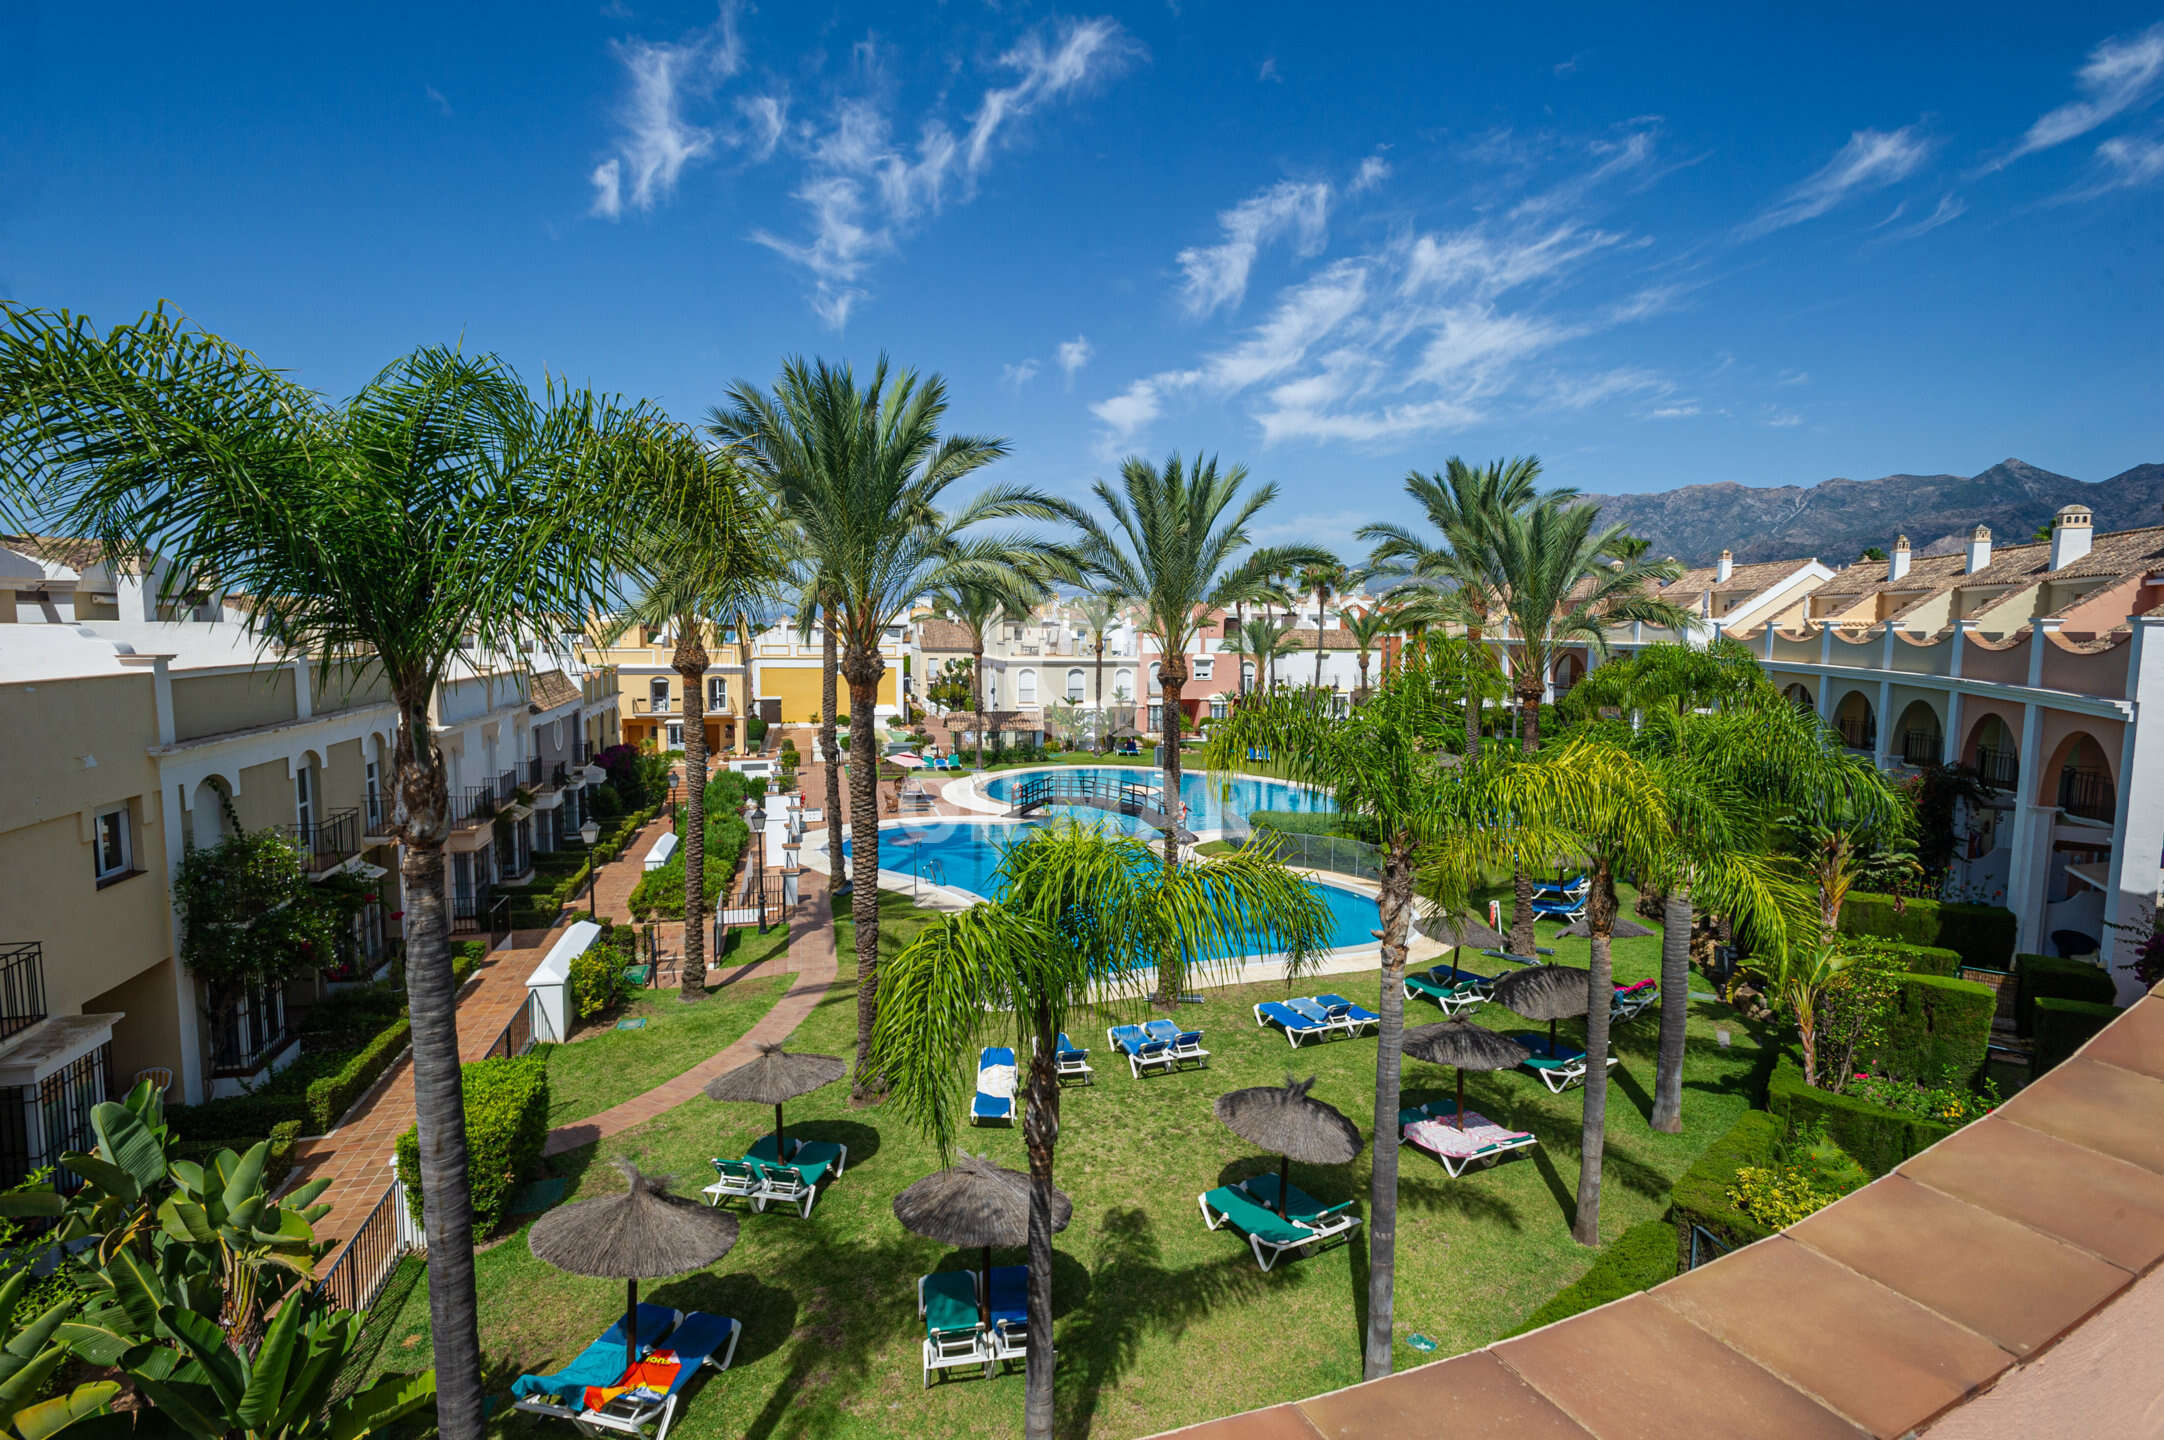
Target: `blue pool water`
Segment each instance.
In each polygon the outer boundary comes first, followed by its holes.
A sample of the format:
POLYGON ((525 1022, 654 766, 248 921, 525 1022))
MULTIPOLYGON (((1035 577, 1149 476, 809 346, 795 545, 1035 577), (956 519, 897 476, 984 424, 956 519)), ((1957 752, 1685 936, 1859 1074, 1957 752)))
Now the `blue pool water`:
MULTIPOLYGON (((882 869, 993 898, 1000 892, 996 872, 1002 850, 1039 827, 1036 823, 931 823, 882 828, 879 860, 882 869)), ((1364 894, 1336 886, 1311 882, 1310 887, 1322 898, 1331 911, 1333 948, 1374 945, 1373 932, 1380 928, 1378 903, 1364 894)), ((1155 837, 1138 821, 1106 813, 1103 823, 1155 837)), ((844 841, 844 856, 851 854, 851 843, 844 841)))
MULTIPOLYGON (((1329 796, 1275 780, 1182 773, 1181 798, 1189 807, 1186 825, 1199 833, 1223 828, 1227 814, 1243 817, 1257 810, 1320 812, 1334 808, 1329 796)), ((1061 773, 1090 774, 1111 787, 1123 782, 1162 786, 1162 772, 1138 767, 1063 767, 1061 773)), ((991 776, 982 786, 987 797, 1005 801, 1029 772, 1009 772, 991 776)))

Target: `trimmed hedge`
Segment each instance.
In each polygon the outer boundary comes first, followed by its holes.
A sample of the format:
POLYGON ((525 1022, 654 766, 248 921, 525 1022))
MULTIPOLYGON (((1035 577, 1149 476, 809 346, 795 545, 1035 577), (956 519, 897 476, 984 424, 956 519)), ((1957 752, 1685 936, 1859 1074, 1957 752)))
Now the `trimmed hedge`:
POLYGON ((2028 954, 2016 955, 2014 967, 2016 980, 2015 1017, 2017 1033, 2026 1036, 2034 1033, 2034 1006, 2039 999, 2047 997, 2104 1005, 2116 1002, 2116 984, 2106 969, 2086 960, 2028 954))
POLYGON ((1958 953, 1964 963, 1981 968, 2007 970, 2014 952, 2016 921, 2012 912, 2004 907, 1900 897, 1868 892, 1851 892, 1843 904, 1839 924, 1841 933, 1877 936, 1910 944, 1948 948, 1958 953))
POLYGON ((1963 961, 1960 953, 1950 948, 1879 939, 1875 937, 1868 937, 1878 949, 1899 959, 1904 969, 1913 974, 1947 977, 1958 977, 1963 961))
POLYGON ((1905 974, 1898 977, 1894 1008, 1886 1023, 1887 1040, 1869 1060, 1869 1069, 1887 1071, 1906 1080, 1931 1082, 1943 1077, 1974 1087, 1984 1075, 1986 1051, 1997 1006, 1997 993, 1990 987, 1973 981, 1928 974, 1905 974))
POLYGON ((1874 1178, 1886 1174, 1903 1161, 1953 1132, 1956 1128, 1878 1106, 1854 1096, 1807 1087, 1798 1063, 1785 1055, 1777 1063, 1767 1085, 1768 1110, 1792 1129, 1801 1129, 1815 1120, 1823 1123, 1826 1134, 1858 1161, 1874 1178))
POLYGON ((1627 1229, 1604 1249, 1585 1274, 1535 1309, 1511 1334, 1521 1334, 1656 1286, 1679 1272, 1674 1227, 1666 1220, 1650 1220, 1627 1229))
POLYGON ((1774 1164, 1785 1128, 1784 1117, 1768 1111, 1748 1111, 1726 1133, 1710 1144, 1671 1189, 1672 1219, 1669 1238, 1669 1274, 1679 1272, 1688 1262, 1693 1224, 1704 1229, 1731 1248, 1747 1245, 1775 1232, 1739 1208, 1726 1195, 1741 1168, 1774 1164))
MULTIPOLYGON (((513 1058, 497 1057, 461 1066, 475 1235, 488 1236, 506 1217, 512 1192, 540 1162, 548 1131, 549 1090, 546 1063, 539 1053, 513 1058)), ((415 1224, 425 1224, 418 1161, 417 1127, 410 1127, 398 1138, 396 1154, 398 1171, 415 1224)))
POLYGON ((402 1016, 349 1058, 335 1073, 312 1080, 304 1093, 310 1134, 326 1134, 338 1120, 406 1050, 410 1036, 410 1021, 402 1016))
POLYGON ((2040 1075, 2068 1058, 2093 1036, 2115 1020, 2121 1012, 2117 1006, 2041 995, 2035 1002, 2033 1073, 2040 1075))
POLYGON ((1333 812, 1275 811, 1255 811, 1247 817, 1253 828, 1267 827, 1282 833, 1361 839, 1365 837, 1349 824, 1346 816, 1333 812))

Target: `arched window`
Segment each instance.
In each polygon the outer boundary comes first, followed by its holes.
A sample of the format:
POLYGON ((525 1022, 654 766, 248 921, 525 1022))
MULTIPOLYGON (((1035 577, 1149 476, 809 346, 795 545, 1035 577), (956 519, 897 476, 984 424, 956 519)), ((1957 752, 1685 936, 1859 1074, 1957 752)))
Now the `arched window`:
POLYGON ((1018 672, 1016 683, 1016 703, 1020 706, 1029 706, 1037 703, 1037 673, 1034 669, 1024 668, 1018 672))
POLYGON ((1115 671, 1113 696, 1117 703, 1132 703, 1135 697, 1134 683, 1135 677, 1132 669, 1122 667, 1115 671))
POLYGON ((667 713, 670 707, 670 681, 665 677, 656 677, 650 680, 649 707, 654 714, 667 713))
POLYGON ((1085 672, 1079 668, 1070 668, 1066 676, 1066 687, 1065 698, 1070 701, 1080 703, 1085 699, 1085 672))

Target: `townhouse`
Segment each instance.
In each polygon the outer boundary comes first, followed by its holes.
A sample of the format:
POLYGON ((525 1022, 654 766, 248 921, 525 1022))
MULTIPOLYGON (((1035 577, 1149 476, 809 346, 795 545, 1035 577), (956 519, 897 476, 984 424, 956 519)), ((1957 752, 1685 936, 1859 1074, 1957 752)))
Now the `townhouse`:
MULTIPOLYGON (((760 716, 769 723, 806 724, 820 720, 824 668, 823 627, 815 622, 801 630, 795 617, 780 617, 758 629, 750 644, 751 685, 760 716)), ((875 719, 890 720, 901 718, 905 678, 914 680, 909 624, 905 619, 886 626, 878 648, 885 667, 876 685, 875 719)), ((841 714, 849 714, 850 699, 846 680, 837 685, 838 706, 841 714)))
MULTIPOLYGON (((580 650, 594 662, 615 670, 623 742, 638 745, 650 743, 663 752, 683 748, 686 699, 683 678, 673 666, 678 637, 671 626, 629 626, 618 633, 615 626, 597 622, 589 631, 580 650)), ((747 749, 746 720, 757 711, 750 639, 733 624, 720 626, 707 638, 708 664, 701 684, 706 739, 710 755, 726 755, 747 749)))

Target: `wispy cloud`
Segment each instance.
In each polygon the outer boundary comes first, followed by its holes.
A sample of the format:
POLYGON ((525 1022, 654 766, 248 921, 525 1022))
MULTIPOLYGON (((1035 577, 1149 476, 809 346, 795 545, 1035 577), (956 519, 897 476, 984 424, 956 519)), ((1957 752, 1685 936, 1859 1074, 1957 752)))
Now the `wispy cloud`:
POLYGON ((1563 61, 1557 63, 1552 67, 1554 75, 1562 77, 1575 73, 1580 67, 1584 52, 1580 52, 1563 61))
POLYGON ((1073 340, 1060 343, 1056 351, 1056 361, 1063 374, 1066 387, 1071 390, 1077 373, 1088 365, 1094 354, 1093 347, 1084 335, 1078 335, 1073 340))
POLYGON ((2053 204, 2089 200, 2113 191, 2144 186, 2164 179, 2164 141, 2140 137, 2122 136, 2106 140, 2097 146, 2090 176, 2087 181, 2054 198, 2053 204))
POLYGON ((1754 238, 1825 215, 1853 195, 1879 189, 1906 179, 1922 166, 1935 144, 1912 124, 1895 131, 1858 130, 1825 166, 1787 192, 1781 199, 1739 229, 1740 238, 1754 238))
POLYGON ((1776 410, 1768 414, 1764 422, 1769 428, 1795 428, 1803 423, 1803 416, 1797 412, 1786 410, 1776 410))
POLYGON ((2001 168, 2029 154, 2051 148, 2080 136, 2133 108, 2148 104, 2164 85, 2164 22, 2159 22, 2137 35, 2109 37, 2098 45, 2075 76, 2075 83, 2083 98, 2066 103, 2040 116, 2010 151, 1985 167, 1988 171, 2001 168))
POLYGON ((453 108, 447 98, 432 84, 424 85, 424 93, 427 99, 438 107, 443 116, 448 117, 453 116, 453 108))
POLYGON ((1957 195, 1950 193, 1942 197, 1931 214, 1909 224, 1888 231, 1885 238, 1894 241, 1903 241, 1918 238, 1962 216, 1968 208, 1966 202, 1957 195))
POLYGON ((1040 368, 1037 361, 1032 358, 1013 364, 1002 365, 1001 384, 1011 389, 1018 391, 1036 376, 1040 368))
POLYGON ((743 61, 734 0, 722 0, 715 22, 670 43, 634 38, 611 42, 611 52, 626 71, 629 91, 619 110, 616 153, 589 173, 596 192, 591 214, 617 219, 626 206, 644 212, 672 194, 685 167, 713 150, 714 133, 685 118, 686 101, 710 96, 717 86, 740 71, 743 61))
POLYGON ((1776 383, 1785 386, 1803 385, 1809 383, 1811 378, 1808 371, 1799 370, 1785 370, 1778 375, 1776 383))
POLYGON ((1648 412, 1648 419, 1666 420, 1695 417, 1701 413, 1701 407, 1695 402, 1684 403, 1660 407, 1648 412))
POLYGON ((1273 56, 1263 60, 1258 68, 1257 77, 1258 82, 1284 83, 1277 62, 1273 56))
POLYGON ((589 212, 596 217, 613 220, 620 216, 622 208, 621 161, 613 157, 598 164, 588 176, 594 193, 589 212))
POLYGON ((1318 254, 1327 237, 1326 223, 1332 197, 1328 182, 1280 181, 1219 214, 1218 223, 1226 238, 1218 245, 1185 248, 1175 257, 1185 276, 1182 288, 1182 301, 1190 315, 1205 316, 1222 306, 1235 305, 1244 297, 1252 267, 1263 246, 1289 234, 1299 255, 1318 254))
POLYGON ((1389 163, 1378 154, 1364 159, 1346 190, 1349 195, 1358 196, 1376 187, 1388 179, 1392 172, 1389 163))

